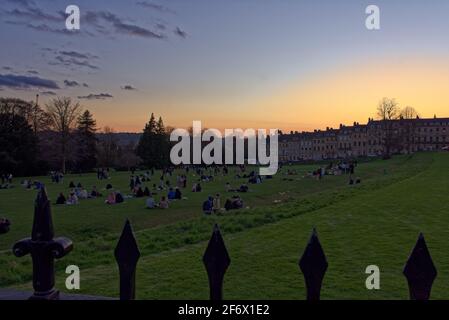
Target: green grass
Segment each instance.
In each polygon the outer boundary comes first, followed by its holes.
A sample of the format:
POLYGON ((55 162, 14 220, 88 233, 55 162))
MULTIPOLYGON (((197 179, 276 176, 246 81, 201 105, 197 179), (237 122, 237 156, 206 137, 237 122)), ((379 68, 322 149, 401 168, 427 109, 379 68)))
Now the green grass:
MULTIPOLYGON (((347 186, 347 177, 327 177, 321 181, 294 175, 294 181, 283 181, 286 176, 280 173, 271 181, 252 187, 252 192, 243 195, 247 209, 219 216, 204 217, 200 209, 202 200, 209 194, 223 192, 225 181, 229 180, 234 185, 240 184, 231 176, 205 185, 205 192, 199 194, 185 193, 189 199, 175 203, 169 210, 145 210, 142 199, 129 199, 123 205, 105 206, 102 200, 86 200, 76 207, 53 206, 56 234, 71 237, 75 245, 74 251, 57 263, 58 288, 64 289, 65 266, 76 263, 81 269, 81 293, 118 296, 118 273, 113 257, 113 250, 126 217, 131 219, 142 254, 137 271, 137 297, 141 299, 208 299, 207 277, 201 259, 214 223, 219 223, 232 261, 225 279, 224 296, 229 299, 301 299, 305 297, 304 281, 297 264, 313 226, 317 227, 320 239, 329 261, 329 268, 324 281, 322 295, 323 299, 407 299, 407 287, 402 268, 415 242, 419 231, 423 231, 439 272, 431 298, 448 298, 449 270, 448 222, 449 154, 418 154, 413 156, 400 156, 388 161, 377 160, 360 164, 357 173, 362 179, 362 185, 354 187, 347 186), (366 265, 377 264, 381 270, 381 291, 369 291, 364 287, 366 265), (274 204, 273 200, 282 200, 280 204, 274 204)), ((0 237, 1 286, 30 289, 31 266, 29 257, 14 258, 8 250, 17 239, 30 235, 34 192, 19 188, 0 191, 0 213, 11 219, 14 225, 10 233, 0 237)), ((128 173, 113 173, 111 183, 123 191, 127 190, 128 173)), ((79 181, 87 186, 98 183, 93 175, 65 177, 66 191, 69 180, 79 181)), ((47 183, 50 196, 55 196, 61 187, 47 183)), ((315 166, 295 166, 303 174, 315 166)))

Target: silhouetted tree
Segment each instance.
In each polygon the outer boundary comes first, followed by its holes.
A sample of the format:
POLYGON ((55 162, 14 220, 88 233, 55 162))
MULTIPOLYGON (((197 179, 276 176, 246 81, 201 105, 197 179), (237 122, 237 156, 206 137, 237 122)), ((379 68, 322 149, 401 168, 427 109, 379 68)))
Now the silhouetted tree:
POLYGON ((404 119, 414 119, 418 117, 419 117, 419 115, 415 108, 414 108, 410 106, 406 106, 406 107, 402 109, 400 113, 400 117, 404 119))
POLYGON ((81 111, 81 107, 79 103, 74 103, 71 99, 66 97, 60 98, 59 97, 54 99, 48 104, 46 106, 48 115, 51 121, 50 128, 54 131, 58 133, 59 154, 61 166, 61 171, 65 173, 66 169, 66 163, 68 158, 69 150, 68 146, 73 137, 72 133, 75 128, 76 121, 81 111))
POLYGON ((12 113, 2 113, 0 115, 0 169, 1 173, 12 173, 17 176, 31 175, 36 173, 37 165, 36 155, 37 151, 37 139, 32 128, 24 117, 20 115, 12 113))
POLYGON ((398 104, 395 99, 383 98, 379 103, 377 109, 377 116, 381 121, 384 134, 383 140, 384 150, 384 158, 387 159, 391 157, 391 152, 394 146, 397 137, 394 133, 394 120, 398 119, 400 114, 400 110, 398 104))
POLYGON ((91 170, 96 167, 97 161, 97 153, 96 122, 89 110, 85 110, 83 114, 78 117, 77 124, 77 152, 79 155, 77 161, 77 166, 80 171, 87 171, 91 170))

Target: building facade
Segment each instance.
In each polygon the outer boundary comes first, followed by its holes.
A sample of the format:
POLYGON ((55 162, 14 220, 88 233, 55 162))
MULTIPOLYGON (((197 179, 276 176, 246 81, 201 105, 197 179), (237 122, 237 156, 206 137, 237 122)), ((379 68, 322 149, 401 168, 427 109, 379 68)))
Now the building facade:
POLYGON ((433 151, 446 150, 449 146, 449 118, 439 118, 435 117, 430 119, 402 119, 386 121, 378 121, 369 119, 367 124, 360 124, 356 122, 351 126, 340 125, 338 129, 329 128, 312 132, 292 132, 288 134, 281 134, 279 138, 279 162, 288 162, 333 159, 342 159, 360 157, 374 157, 389 154, 408 154, 421 151, 433 151))

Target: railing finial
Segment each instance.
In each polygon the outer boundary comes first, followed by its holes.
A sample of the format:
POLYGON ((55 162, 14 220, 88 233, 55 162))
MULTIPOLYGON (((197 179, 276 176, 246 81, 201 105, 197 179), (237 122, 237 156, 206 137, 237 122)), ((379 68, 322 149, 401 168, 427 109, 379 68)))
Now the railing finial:
POLYGON ((120 278, 120 300, 135 300, 135 276, 137 263, 141 255, 132 228, 130 221, 127 219, 116 247, 114 253, 119 268, 120 278))
POLYGON ((319 240, 316 228, 313 228, 312 234, 304 252, 302 256, 299 261, 299 266, 304 276, 306 284, 307 292, 307 300, 319 300, 320 296, 321 288, 323 279, 328 267, 327 260, 319 240))
POLYGON ((224 276, 228 267, 229 267, 231 261, 219 228, 217 224, 215 224, 213 230, 212 235, 205 252, 203 258, 203 262, 205 266, 206 270, 208 274, 210 293, 210 299, 216 301, 222 300, 223 296, 222 292, 224 276))
POLYGON ((424 238, 424 234, 420 233, 417 241, 404 267, 403 274, 407 279, 409 288, 410 298, 412 300, 429 300, 433 283, 437 275, 437 271, 432 259, 424 238))

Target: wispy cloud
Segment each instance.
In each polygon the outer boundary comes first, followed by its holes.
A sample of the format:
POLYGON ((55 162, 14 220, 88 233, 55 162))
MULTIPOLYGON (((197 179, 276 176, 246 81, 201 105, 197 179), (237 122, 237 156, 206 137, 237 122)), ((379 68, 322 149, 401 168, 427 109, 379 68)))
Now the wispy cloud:
POLYGON ((136 88, 130 85, 123 85, 125 86, 121 86, 122 91, 123 90, 127 90, 130 91, 137 90, 136 88))
POLYGON ((27 73, 35 75, 38 75, 40 73, 38 71, 34 70, 28 70, 27 73))
POLYGON ((98 66, 93 64, 87 60, 79 59, 71 57, 67 57, 62 55, 56 55, 58 56, 54 57, 54 61, 49 62, 50 65, 60 65, 68 67, 85 67, 89 69, 96 70, 100 69, 99 68, 98 66))
POLYGON ((76 81, 64 80, 64 82, 65 86, 70 87, 77 87, 81 85, 76 81))
POLYGON ((111 94, 107 93, 102 93, 98 94, 91 94, 84 96, 78 96, 78 99, 95 100, 102 100, 110 98, 114 98, 113 97, 111 94))
POLYGON ((152 2, 146 1, 140 1, 136 4, 142 7, 158 11, 158 12, 167 13, 175 13, 174 11, 163 5, 152 2))
POLYGON ((14 89, 19 89, 40 88, 55 89, 59 89, 58 84, 54 80, 39 78, 41 77, 31 76, 18 75, 6 74, 7 75, 0 74, 0 87, 6 87, 14 89))
POLYGON ((36 7, 29 7, 26 9, 14 9, 6 12, 9 17, 14 17, 19 19, 23 19, 29 21, 34 21, 41 22, 45 21, 50 22, 62 22, 66 19, 64 15, 56 14, 50 14, 36 7))
POLYGON ((53 91, 43 91, 45 92, 41 92, 40 94, 46 96, 56 96, 57 94, 53 91))
POLYGON ((84 17, 83 21, 88 24, 96 28, 97 32, 102 33, 102 34, 107 33, 107 28, 105 28, 105 24, 111 25, 116 33, 122 34, 142 37, 147 38, 164 39, 165 35, 162 34, 145 27, 126 21, 122 18, 113 13, 106 11, 87 11, 84 17))
POLYGON ((178 36, 182 38, 186 38, 187 37, 187 33, 178 27, 176 27, 176 30, 175 28, 174 33, 178 36))

